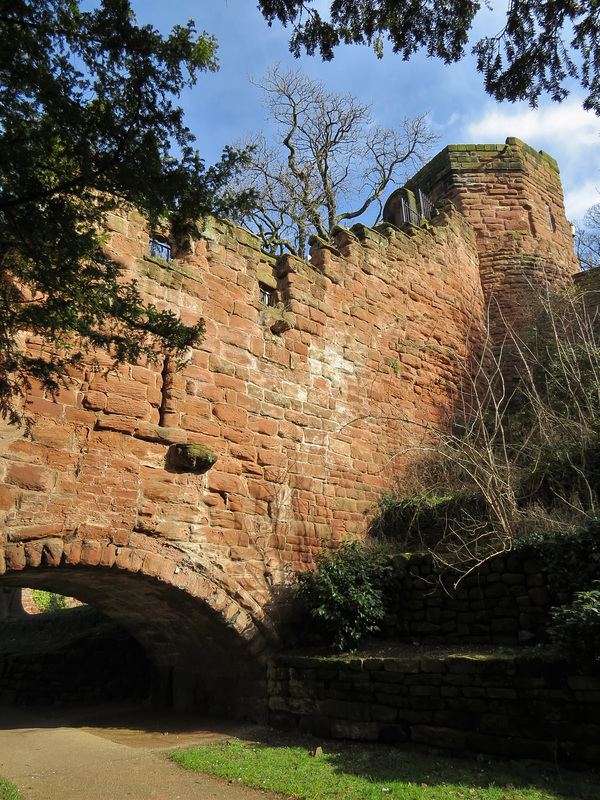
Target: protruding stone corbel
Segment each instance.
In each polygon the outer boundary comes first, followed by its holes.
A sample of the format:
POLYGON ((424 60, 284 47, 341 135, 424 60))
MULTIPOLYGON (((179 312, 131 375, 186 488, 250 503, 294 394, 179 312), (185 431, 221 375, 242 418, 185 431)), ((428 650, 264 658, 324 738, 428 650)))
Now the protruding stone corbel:
POLYGON ((169 455, 169 461, 170 465, 184 470, 196 472, 201 474, 207 472, 216 462, 218 458, 217 454, 210 448, 204 445, 192 444, 177 444, 170 448, 169 455))
POLYGON ((276 307, 266 307, 261 315, 262 324, 270 329, 273 334, 280 335, 286 331, 295 327, 296 319, 294 314, 286 311, 282 308, 276 307))

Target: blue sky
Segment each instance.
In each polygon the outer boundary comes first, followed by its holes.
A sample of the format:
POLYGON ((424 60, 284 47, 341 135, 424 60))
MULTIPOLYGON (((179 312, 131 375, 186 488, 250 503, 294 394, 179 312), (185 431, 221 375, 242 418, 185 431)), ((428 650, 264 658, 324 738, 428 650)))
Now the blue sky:
MULTIPOLYGON (((197 138, 197 145, 207 164, 219 159, 222 148, 245 134, 265 127, 260 91, 248 81, 248 75, 260 79, 268 66, 278 61, 285 68, 300 68, 312 77, 322 80, 326 87, 341 94, 354 93, 362 102, 371 102, 375 121, 390 128, 400 119, 429 111, 430 126, 441 138, 432 155, 447 144, 466 143, 502 143, 507 136, 515 136, 556 158, 560 167, 568 219, 579 220, 589 206, 600 201, 600 118, 581 109, 581 93, 575 86, 571 96, 560 105, 544 98, 534 111, 526 104, 497 103, 487 96, 472 57, 450 66, 418 54, 406 62, 389 51, 379 60, 367 47, 339 47, 332 62, 324 63, 317 57, 293 58, 288 49, 289 32, 276 22, 270 29, 252 0, 133 0, 132 5, 140 24, 150 23, 166 34, 175 24, 194 19, 198 30, 215 34, 219 43, 220 72, 201 75, 194 89, 185 92, 180 101, 186 113, 186 122, 197 138)), ((483 8, 476 20, 474 43, 478 31, 496 33, 502 26, 501 12, 483 8)))

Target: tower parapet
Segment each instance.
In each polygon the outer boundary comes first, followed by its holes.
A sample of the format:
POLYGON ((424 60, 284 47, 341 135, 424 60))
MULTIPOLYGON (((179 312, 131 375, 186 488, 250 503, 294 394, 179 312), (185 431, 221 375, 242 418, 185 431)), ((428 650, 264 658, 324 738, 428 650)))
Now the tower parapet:
MULTIPOLYGON (((475 233, 483 292, 490 309, 491 332, 497 339, 502 337, 506 321, 516 325, 530 318, 530 304, 536 293, 546 286, 561 285, 569 281, 580 268, 574 253, 571 228, 565 214, 562 189, 557 161, 542 151, 537 151, 517 138, 509 137, 504 144, 469 145, 465 144, 447 146, 403 187, 417 195, 421 190, 436 204, 444 199, 452 202, 473 227, 475 233)), ((386 205, 388 221, 394 223, 392 196, 386 205)))

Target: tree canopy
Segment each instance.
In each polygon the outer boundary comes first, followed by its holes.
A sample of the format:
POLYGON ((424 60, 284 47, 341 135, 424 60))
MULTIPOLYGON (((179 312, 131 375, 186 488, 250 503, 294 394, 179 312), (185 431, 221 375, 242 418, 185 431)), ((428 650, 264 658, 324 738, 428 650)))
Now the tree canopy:
MULTIPOLYGON (((513 0, 508 4, 503 30, 479 40, 473 47, 478 69, 483 74, 485 90, 498 100, 527 100, 534 106, 542 93, 547 93, 555 100, 562 100, 569 94, 565 81, 575 78, 587 92, 583 106, 600 114, 600 12, 596 3, 589 0, 513 0)), ((429 56, 441 58, 445 63, 457 62, 465 55, 474 18, 481 5, 477 0, 468 0, 393 2, 389 0, 331 0, 329 16, 322 16, 314 0, 259 0, 259 7, 270 25, 275 19, 294 28, 289 47, 296 56, 304 49, 310 54, 317 52, 326 60, 333 58, 335 47, 343 43, 368 44, 381 56, 386 38, 394 51, 406 59, 423 48, 429 56)))
POLYGON ((182 110, 173 103, 184 87, 194 85, 199 72, 217 70, 216 41, 206 33, 197 36, 193 22, 177 27, 165 38, 151 27, 138 25, 127 0, 103 0, 95 10, 84 11, 77 0, 5 0, 0 23, 0 413, 15 417, 14 399, 34 376, 53 392, 86 348, 103 347, 118 361, 155 353, 157 337, 163 349, 178 355, 202 336, 202 321, 188 328, 172 314, 143 304, 135 284, 122 281, 118 267, 104 255, 102 231, 106 213, 115 207, 136 208, 145 214, 153 225, 167 217, 176 236, 190 235, 199 216, 212 211, 228 211, 247 198, 234 198, 223 189, 241 157, 234 149, 225 148, 221 162, 207 169, 193 145, 194 138, 183 122, 182 110), (16 343, 21 330, 39 336, 47 343, 40 356, 25 355, 16 343))
POLYGON ((374 122, 370 106, 351 94, 339 95, 299 70, 283 71, 276 65, 268 69, 264 77, 253 83, 262 89, 267 118, 274 126, 274 134, 268 138, 261 132, 250 136, 239 144, 251 150, 250 158, 234 180, 233 187, 238 190, 254 189, 258 196, 256 203, 237 217, 240 223, 258 232, 265 250, 273 254, 286 250, 302 257, 306 255, 309 235, 313 233, 328 241, 335 226, 358 218, 374 205, 382 209, 380 198, 390 183, 421 165, 437 137, 430 129, 425 115, 399 120, 395 128, 385 129, 374 122))
POLYGON ((586 212, 582 222, 577 228, 575 239, 575 250, 582 269, 584 270, 600 266, 600 204, 595 204, 589 208, 586 212))

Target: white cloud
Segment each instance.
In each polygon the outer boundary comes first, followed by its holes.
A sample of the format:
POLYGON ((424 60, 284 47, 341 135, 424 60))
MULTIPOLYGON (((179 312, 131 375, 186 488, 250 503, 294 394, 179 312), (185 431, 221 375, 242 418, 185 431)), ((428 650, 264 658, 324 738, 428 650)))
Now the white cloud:
POLYGON ((582 220, 585 213, 590 206, 600 202, 600 175, 598 181, 587 181, 584 185, 565 194, 565 205, 568 210, 568 218, 574 221, 582 220))
POLYGON ((560 143, 575 148, 597 147, 600 143, 600 122, 594 113, 586 111, 581 107, 581 101, 574 98, 559 104, 545 105, 534 110, 521 104, 508 108, 489 105, 484 111, 483 115, 467 124, 466 130, 476 141, 501 142, 508 136, 515 136, 534 146, 541 141, 556 145, 560 143))

